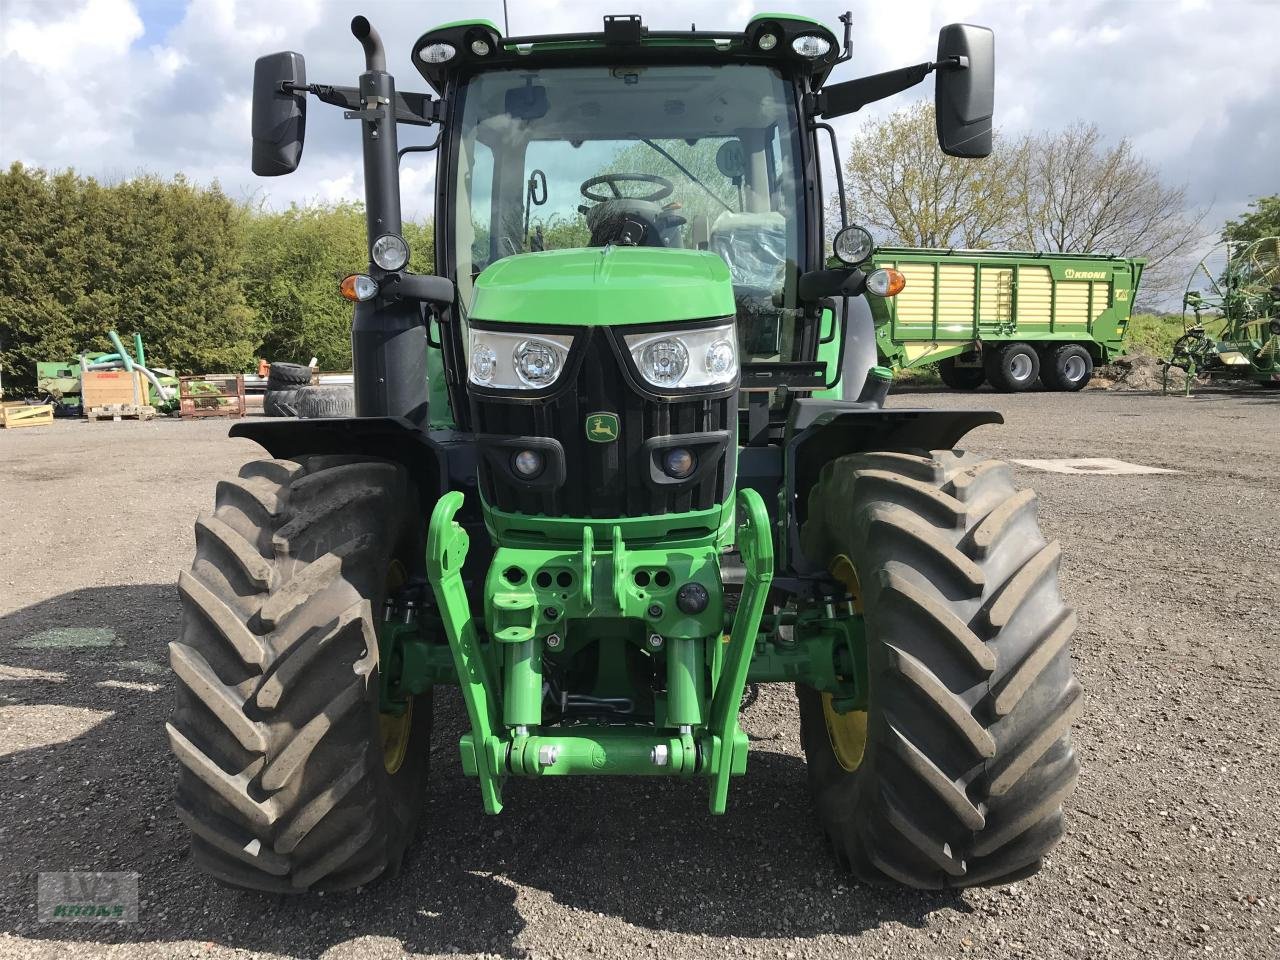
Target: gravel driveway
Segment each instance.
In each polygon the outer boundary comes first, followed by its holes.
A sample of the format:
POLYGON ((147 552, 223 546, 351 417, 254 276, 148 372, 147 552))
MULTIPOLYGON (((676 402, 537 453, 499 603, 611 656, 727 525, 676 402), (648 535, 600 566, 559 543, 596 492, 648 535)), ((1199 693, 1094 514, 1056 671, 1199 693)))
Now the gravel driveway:
POLYGON ((1021 482, 1037 487, 1045 532, 1064 543, 1064 592, 1081 617, 1073 654, 1088 700, 1076 732, 1083 777, 1068 810, 1069 834, 1040 875, 1009 888, 937 895, 864 888, 838 873, 809 810, 792 691, 769 686, 745 717, 753 748, 748 775, 733 782, 728 816, 707 816, 704 783, 642 779, 514 781, 501 817, 483 816, 477 785, 460 774, 456 745, 462 714, 456 691, 440 695, 426 829, 400 877, 358 893, 279 900, 227 890, 193 871, 169 800, 176 774, 162 730, 171 703, 164 645, 177 630, 176 575, 191 560, 193 519, 212 499, 213 485, 256 451, 248 441, 226 439, 226 422, 68 423, 0 435, 0 958, 391 957, 450 954, 514 957, 1261 957, 1280 953, 1280 392, 1205 392, 1191 399, 1090 391, 1077 396, 920 393, 895 397, 896 405, 994 406, 1009 423, 975 431, 968 446, 1007 458, 1111 457, 1180 472, 1132 476, 1063 475, 1016 467, 1021 482), (130 924, 37 922, 36 875, 75 868, 139 873, 140 919, 130 924))

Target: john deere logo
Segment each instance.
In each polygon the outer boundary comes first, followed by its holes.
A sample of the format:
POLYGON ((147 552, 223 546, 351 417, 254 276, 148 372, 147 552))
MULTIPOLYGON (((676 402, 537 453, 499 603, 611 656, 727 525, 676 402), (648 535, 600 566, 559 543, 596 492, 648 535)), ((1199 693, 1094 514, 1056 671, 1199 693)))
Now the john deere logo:
POLYGON ((619 435, 619 423, 617 415, 609 412, 596 412, 588 415, 586 421, 586 434, 588 439, 595 442, 607 443, 616 441, 619 435))

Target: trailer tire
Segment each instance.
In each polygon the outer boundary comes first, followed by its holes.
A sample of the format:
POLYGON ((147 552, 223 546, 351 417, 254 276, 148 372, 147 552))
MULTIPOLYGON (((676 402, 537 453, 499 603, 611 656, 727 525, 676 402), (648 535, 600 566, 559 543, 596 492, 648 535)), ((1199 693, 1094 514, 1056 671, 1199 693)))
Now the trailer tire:
POLYGON ((999 392, 1020 392, 1029 389, 1037 380, 1040 370, 1040 358, 1035 349, 1023 342, 1013 342, 989 347, 985 355, 984 366, 988 382, 999 392))
POLYGON ((178 579, 183 611, 180 639, 170 644, 170 661, 176 676, 176 706, 166 731, 179 767, 177 813, 189 830, 193 862, 214 878, 237 887, 285 893, 354 888, 397 869, 422 811, 432 716, 430 694, 414 698, 400 719, 380 714, 376 623, 391 577, 423 553, 416 493, 402 465, 331 456, 249 462, 234 479, 218 484, 215 509, 196 520, 196 560, 178 579))
POLYGON ((1036 521, 1034 493, 1016 490, 1008 465, 961 452, 937 451, 930 454, 878 453, 844 456, 827 465, 811 494, 801 545, 809 558, 823 561, 848 584, 865 617, 869 686, 865 713, 837 713, 827 694, 799 685, 801 733, 817 815, 840 860, 864 881, 932 889, 1010 883, 1035 872, 1063 833, 1063 805, 1079 776, 1069 730, 1082 705, 1081 688, 1073 676, 1068 643, 1077 621, 1058 593, 1059 544, 1045 542, 1036 521))
POLYGON ((953 389, 974 390, 980 388, 986 381, 986 375, 983 367, 960 367, 956 365, 956 358, 950 357, 938 362, 939 376, 945 385, 953 389))
POLYGON ((269 364, 268 377, 268 390, 283 389, 310 384, 312 376, 311 368, 305 365, 282 362, 269 364))
POLYGON ((297 416, 303 419, 316 418, 355 417, 355 405, 354 386, 339 384, 300 387, 295 393, 293 403, 297 416))
POLYGON ((1076 343, 1067 343, 1052 346, 1046 350, 1042 362, 1040 375, 1042 383, 1048 390, 1074 392, 1083 389, 1091 379, 1094 371, 1094 362, 1092 357, 1083 345, 1076 343))

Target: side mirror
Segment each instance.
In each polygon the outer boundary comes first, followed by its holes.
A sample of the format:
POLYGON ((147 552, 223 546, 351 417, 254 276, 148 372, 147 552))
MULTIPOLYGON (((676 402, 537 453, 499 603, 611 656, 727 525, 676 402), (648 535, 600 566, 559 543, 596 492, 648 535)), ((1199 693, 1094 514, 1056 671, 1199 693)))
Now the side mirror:
POLYGON ((989 28, 965 24, 949 24, 939 32, 935 97, 937 134, 941 150, 951 156, 977 158, 988 156, 992 149, 992 123, 994 96, 994 34, 989 28))
POLYGON ((304 57, 296 52, 280 52, 259 58, 255 63, 251 126, 253 139, 252 170, 257 176, 278 176, 293 172, 297 167, 302 152, 305 132, 306 92, 285 91, 284 84, 306 85, 304 57))

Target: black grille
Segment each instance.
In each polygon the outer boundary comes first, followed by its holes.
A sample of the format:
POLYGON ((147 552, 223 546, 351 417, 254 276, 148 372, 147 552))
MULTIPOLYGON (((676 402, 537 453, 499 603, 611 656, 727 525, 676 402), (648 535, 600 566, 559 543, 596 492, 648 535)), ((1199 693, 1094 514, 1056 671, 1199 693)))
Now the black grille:
POLYGON ((497 464, 482 458, 479 468, 481 490, 489 504, 505 512, 598 518, 646 516, 706 509, 724 501, 733 482, 736 388, 727 395, 669 400, 646 397, 630 386, 604 330, 585 331, 586 344, 574 348, 584 350, 573 387, 548 398, 514 401, 472 394, 473 428, 477 434, 498 437, 544 437, 558 440, 565 454, 565 482, 557 488, 537 490, 519 481, 501 458, 497 464), (730 440, 714 469, 708 469, 698 481, 676 488, 650 481, 650 454, 644 448, 644 441, 653 437, 728 431, 730 440), (621 433, 617 442, 599 443, 586 439, 586 417, 604 411, 617 414, 621 433))

